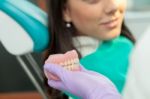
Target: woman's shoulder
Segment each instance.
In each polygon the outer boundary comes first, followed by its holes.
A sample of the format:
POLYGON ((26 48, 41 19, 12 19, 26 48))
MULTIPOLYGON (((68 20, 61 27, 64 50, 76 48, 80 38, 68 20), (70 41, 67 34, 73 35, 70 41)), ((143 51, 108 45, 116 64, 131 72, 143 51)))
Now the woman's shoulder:
POLYGON ((133 46, 134 45, 132 41, 128 38, 124 36, 119 36, 116 40, 116 42, 120 43, 129 44, 133 46))
POLYGON ((108 50, 109 49, 117 51, 115 50, 118 49, 116 50, 127 49, 131 50, 134 46, 133 42, 126 37, 122 36, 120 36, 118 37, 108 41, 103 41, 101 45, 99 45, 98 50, 108 50))
POLYGON ((134 43, 128 38, 124 36, 119 36, 115 41, 114 43, 116 44, 113 44, 117 46, 115 47, 120 47, 130 49, 130 50, 134 47, 134 43))

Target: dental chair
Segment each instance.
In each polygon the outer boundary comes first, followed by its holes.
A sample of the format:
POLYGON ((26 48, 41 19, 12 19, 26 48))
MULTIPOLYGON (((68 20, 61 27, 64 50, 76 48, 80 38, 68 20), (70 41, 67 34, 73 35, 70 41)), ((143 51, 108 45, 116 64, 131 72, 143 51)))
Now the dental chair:
POLYGON ((46 13, 33 4, 26 0, 0 0, 0 41, 6 50, 7 51, 11 54, 16 56, 16 58, 32 82, 33 84, 41 95, 42 95, 44 99, 47 99, 47 94, 45 90, 41 85, 40 83, 43 82, 42 72, 37 63, 34 59, 31 53, 35 52, 39 52, 37 53, 44 51, 45 49, 48 45, 49 39, 49 35, 47 27, 47 17, 46 13), (34 71, 40 80, 40 82, 36 79, 30 69, 25 62, 22 57, 23 55, 28 61, 32 67, 34 71))

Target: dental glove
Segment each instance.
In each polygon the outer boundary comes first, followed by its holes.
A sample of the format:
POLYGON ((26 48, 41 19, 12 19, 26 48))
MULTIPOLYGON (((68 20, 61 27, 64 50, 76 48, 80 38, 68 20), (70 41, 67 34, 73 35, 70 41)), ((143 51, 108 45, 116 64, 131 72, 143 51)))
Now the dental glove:
POLYGON ((79 97, 83 99, 121 99, 121 97, 117 90, 110 80, 105 77, 102 75, 92 71, 87 70, 81 66, 81 71, 71 71, 67 70, 60 66, 55 64, 45 64, 44 67, 44 72, 45 72, 56 75, 61 80, 54 80, 50 78, 52 77, 48 77, 48 85, 54 88, 59 90, 68 92, 79 97))

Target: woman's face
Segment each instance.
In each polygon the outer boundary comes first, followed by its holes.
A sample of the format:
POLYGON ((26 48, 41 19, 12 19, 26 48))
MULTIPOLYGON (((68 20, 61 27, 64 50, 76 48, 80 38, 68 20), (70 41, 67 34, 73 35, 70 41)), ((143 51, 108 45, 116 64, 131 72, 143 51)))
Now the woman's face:
POLYGON ((67 4, 66 5, 66 9, 64 9, 64 20, 67 22, 72 22, 73 24, 76 28, 79 35, 85 35, 92 36, 98 38, 102 40, 108 40, 118 36, 120 33, 125 10, 126 8, 126 0, 68 0, 67 4))

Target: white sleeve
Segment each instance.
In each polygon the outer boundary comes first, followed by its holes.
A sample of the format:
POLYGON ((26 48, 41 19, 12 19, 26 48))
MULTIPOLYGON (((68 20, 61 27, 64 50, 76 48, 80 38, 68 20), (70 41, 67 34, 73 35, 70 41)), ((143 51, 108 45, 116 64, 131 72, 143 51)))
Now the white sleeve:
POLYGON ((150 25, 149 28, 137 43, 134 50, 133 51, 132 55, 131 56, 130 66, 129 71, 127 78, 127 82, 125 88, 123 92, 123 99, 149 99, 150 95, 150 76, 149 78, 150 74, 150 43, 149 45, 150 41, 150 25))

